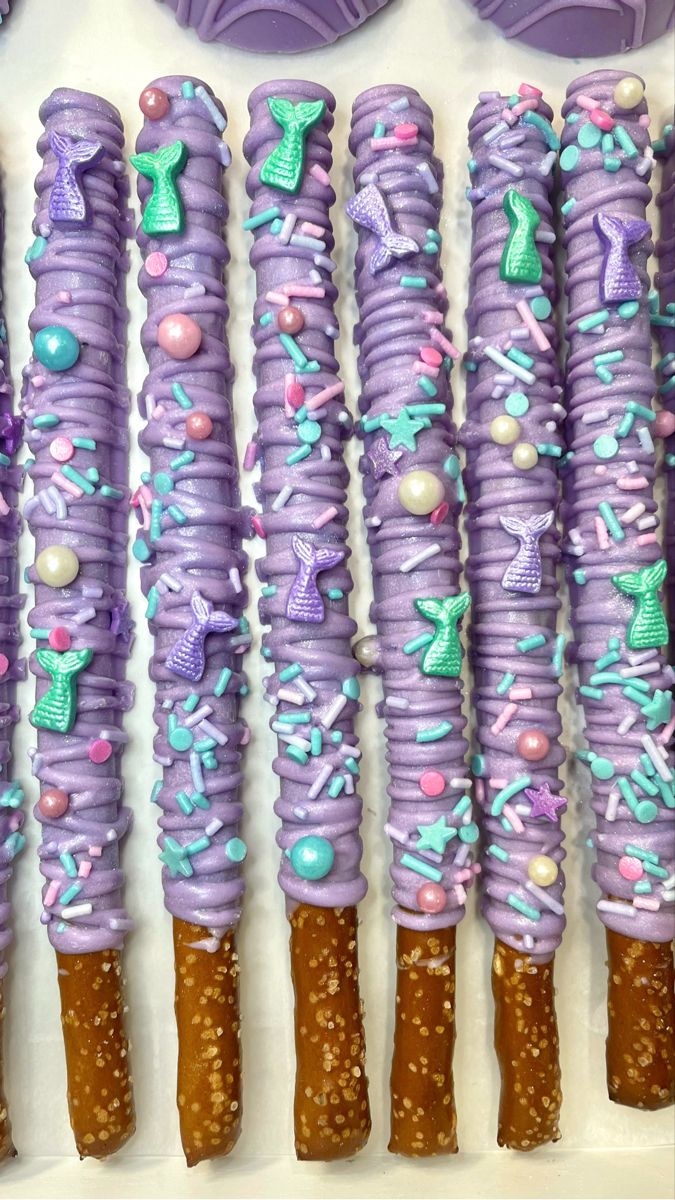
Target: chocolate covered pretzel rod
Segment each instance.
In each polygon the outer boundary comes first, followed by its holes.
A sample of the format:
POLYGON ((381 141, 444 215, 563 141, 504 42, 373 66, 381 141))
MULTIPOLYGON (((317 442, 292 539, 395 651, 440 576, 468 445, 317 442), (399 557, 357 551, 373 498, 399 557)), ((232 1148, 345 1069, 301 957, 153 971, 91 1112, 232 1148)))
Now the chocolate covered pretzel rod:
POLYGON ((652 401, 656 386, 651 363, 647 263, 652 248, 645 213, 651 195, 648 120, 641 79, 606 69, 583 76, 568 87, 561 160, 568 299, 567 422, 568 457, 564 473, 564 515, 576 655, 589 750, 578 754, 591 768, 593 809, 596 818, 594 878, 602 893, 597 912, 606 927, 609 958, 607 1072, 610 1099, 629 1106, 653 1109, 671 1104, 675 1096, 672 939, 675 908, 675 801, 673 760, 666 747, 673 728, 672 671, 666 660, 668 630, 659 595, 667 570, 657 532, 652 401))
POLYGON ((44 129, 37 146, 44 163, 36 179, 35 241, 27 257, 36 285, 36 305, 30 320, 34 354, 24 374, 23 403, 35 496, 25 507, 35 544, 35 558, 26 575, 35 588, 35 606, 28 619, 37 648, 31 659, 38 698, 30 720, 38 732, 31 766, 41 788, 35 813, 42 826, 43 919, 57 958, 67 1070, 70 1118, 79 1155, 103 1158, 118 1150, 135 1130, 121 984, 121 947, 130 924, 122 904, 119 844, 129 825, 130 811, 122 806, 121 754, 126 738, 122 719, 133 698, 124 672, 133 628, 125 598, 128 453, 124 286, 128 189, 122 161, 123 131, 119 114, 109 103, 91 94, 58 88, 40 108, 44 129))
MULTIPOLYGON (((16 682, 23 674, 24 663, 18 660, 19 642, 19 612, 23 601, 17 591, 18 578, 17 545, 20 526, 17 509, 23 471, 11 461, 21 444, 22 421, 12 414, 13 391, 10 373, 6 331, 2 311, 2 290, 0 286, 0 1161, 14 1154, 8 1109, 3 1087, 2 1029, 5 1012, 3 982, 8 970, 7 951, 11 938, 9 891, 14 859, 26 842, 21 830, 24 818, 20 807, 24 794, 19 784, 10 782, 8 776, 11 766, 11 737, 19 715, 15 700, 16 682)), ((0 266, 3 244, 3 213, 0 199, 0 266)))
POLYGON ((467 790, 459 624, 470 597, 460 590, 458 515, 462 488, 456 454, 449 375, 456 352, 443 325, 448 303, 441 279, 439 222, 443 170, 433 151, 433 114, 413 88, 388 84, 362 93, 354 102, 350 143, 357 191, 346 206, 360 233, 355 275, 360 322, 355 331, 362 385, 360 404, 365 453, 361 461, 366 501, 365 518, 372 561, 377 639, 363 639, 354 651, 364 666, 374 666, 382 672, 391 804, 386 830, 392 841, 397 957, 396 1016, 391 1082, 391 1152, 425 1157, 457 1152, 452 1064, 454 1043, 455 929, 465 912, 466 888, 472 879, 471 846, 479 836, 467 790))
POLYGON ((247 595, 242 583, 245 567, 231 396, 233 374, 225 332, 228 310, 223 274, 229 256, 224 239, 227 206, 223 194, 223 169, 231 159, 221 135, 227 123, 222 105, 199 79, 172 77, 156 80, 139 97, 145 121, 132 162, 139 173, 138 188, 144 212, 137 236, 144 260, 139 282, 149 308, 141 339, 150 368, 140 401, 147 422, 139 440, 151 467, 133 498, 141 525, 135 543, 155 646, 150 672, 156 686, 154 759, 162 771, 152 795, 159 807, 165 903, 174 920, 175 1000, 179 1050, 177 1094, 182 1142, 188 1165, 231 1152, 240 1133, 241 1115, 237 925, 240 918, 246 846, 239 836, 241 749, 249 734, 239 715, 239 698, 246 687, 240 656, 250 640, 243 611, 247 595))
POLYGON ((556 358, 554 244, 551 197, 559 141, 550 124, 553 114, 537 89, 523 83, 513 96, 484 91, 469 123, 470 185, 468 196, 473 209, 468 331, 467 422, 462 434, 467 450, 469 576, 473 601, 471 639, 477 733, 476 788, 482 810, 482 910, 496 938, 491 980, 495 1004, 495 1045, 502 1079, 497 1142, 512 1149, 529 1150, 558 1138, 561 1092, 553 982, 554 956, 564 931, 561 815, 567 801, 560 795, 561 723, 557 708, 565 635, 556 635, 558 600, 557 468, 562 449, 559 426, 564 414, 556 358))
POLYGON ((670 632, 670 661, 675 663, 675 127, 671 125, 666 128, 658 154, 663 160, 661 188, 657 201, 660 212, 660 237, 656 247, 659 265, 656 280, 656 301, 660 298, 662 311, 651 314, 652 325, 658 335, 662 356, 657 366, 662 381, 659 388, 662 409, 656 413, 655 433, 665 438, 666 502, 664 545, 668 571, 666 577, 667 610, 670 632))
POLYGON ((250 257, 257 283, 254 334, 258 441, 262 470, 260 493, 263 511, 253 524, 267 546, 257 571, 264 584, 259 617, 270 629, 263 638, 263 654, 274 668, 266 683, 279 745, 273 768, 280 779, 280 796, 274 808, 283 825, 277 838, 282 851, 280 877, 291 927, 291 963, 296 1002, 295 1144, 298 1158, 328 1160, 351 1156, 365 1144, 370 1128, 361 1005, 358 987, 356 906, 367 889, 360 867, 361 800, 356 791, 360 754, 353 729, 360 689, 349 643, 356 628, 347 611, 352 579, 346 567, 347 482, 342 443, 351 430, 334 352, 335 337, 333 235, 328 212, 335 198, 330 182, 333 96, 320 86, 302 81, 279 81, 259 86, 250 97, 251 128, 243 147, 251 167, 246 186, 253 205, 246 225, 255 235, 250 257))

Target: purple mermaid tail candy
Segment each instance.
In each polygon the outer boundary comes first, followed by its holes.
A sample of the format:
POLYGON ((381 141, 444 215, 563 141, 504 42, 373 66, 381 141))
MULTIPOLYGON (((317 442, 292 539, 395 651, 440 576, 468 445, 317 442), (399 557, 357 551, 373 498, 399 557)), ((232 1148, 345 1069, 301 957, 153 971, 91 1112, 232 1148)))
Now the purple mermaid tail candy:
POLYGON ((228 632, 238 627, 239 621, 223 611, 215 611, 212 603, 204 598, 199 591, 194 591, 191 600, 193 620, 187 630, 176 643, 166 659, 166 666, 176 674, 193 682, 199 681, 202 677, 205 667, 205 637, 212 632, 228 632))
POLYGON ((629 249, 638 243, 651 232, 651 227, 647 221, 637 218, 623 218, 599 211, 593 218, 593 225, 603 247, 603 260, 600 272, 600 298, 605 303, 619 303, 640 299, 642 294, 642 284, 639 276, 629 257, 629 249))
POLYGON ((542 579, 542 566, 539 540, 550 527, 554 519, 553 509, 543 514, 536 514, 524 519, 517 516, 499 516, 500 524, 505 531, 519 540, 520 546, 515 556, 507 568, 502 578, 502 586, 505 590, 537 595, 541 587, 542 579))
POLYGON ((296 535, 292 540, 292 548, 299 565, 298 571, 289 593, 285 615, 292 620, 322 623, 325 615, 324 602, 317 585, 317 577, 320 572, 338 565, 344 559, 345 549, 334 546, 317 546, 296 535))
POLYGON ((399 233, 394 229, 391 217, 381 191, 373 184, 368 184, 346 203, 346 212, 354 222, 376 235, 377 243, 370 259, 369 271, 373 274, 389 266, 394 258, 400 259, 419 252, 419 246, 413 238, 399 233))
POLYGON ((75 140, 52 129, 49 133, 49 143, 57 161, 57 169, 55 179, 49 196, 49 217, 53 223, 64 226, 85 225, 89 223, 90 210, 80 177, 85 171, 98 163, 104 154, 104 146, 100 143, 84 139, 75 140))

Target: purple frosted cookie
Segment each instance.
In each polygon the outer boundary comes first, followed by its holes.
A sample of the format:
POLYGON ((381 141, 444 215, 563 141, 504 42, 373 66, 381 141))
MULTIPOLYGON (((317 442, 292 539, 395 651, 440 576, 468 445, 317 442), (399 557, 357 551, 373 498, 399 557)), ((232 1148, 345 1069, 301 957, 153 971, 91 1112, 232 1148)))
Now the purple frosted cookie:
POLYGON ((36 678, 37 701, 30 718, 38 736, 31 767, 41 789, 35 813, 42 826, 40 865, 44 878, 42 919, 58 955, 70 1088, 71 1117, 80 1153, 103 1157, 119 1147, 134 1129, 119 985, 119 952, 130 923, 123 906, 120 843, 129 826, 130 811, 122 805, 121 754, 127 738, 122 721, 134 698, 124 676, 133 627, 125 594, 127 530, 128 396, 125 384, 126 310, 124 304, 128 189, 122 160, 123 132, 119 115, 106 101, 83 92, 59 88, 40 108, 44 129, 37 146, 43 163, 36 181, 35 241, 27 257, 36 288, 36 305, 30 320, 34 354, 24 374, 23 405, 35 495, 24 508, 35 542, 35 556, 26 578, 35 588, 35 605, 29 617, 36 648, 30 663, 36 678), (94 1047, 104 1036, 111 1045, 105 1060, 117 1071, 112 1085, 101 1071, 93 1082, 82 1070, 80 1042, 88 1034, 94 1047), (98 1033, 99 1017, 85 1011, 86 992, 101 987, 97 1004, 111 1003, 111 1027, 98 1033), (99 1107, 110 1114, 104 1138, 92 1130, 99 1107), (72 1011, 71 959, 73 972, 80 971, 79 1000, 72 1011))
POLYGON ((280 81, 259 86, 250 97, 251 128, 243 147, 250 166, 247 190, 253 204, 245 227, 254 234, 250 260, 256 276, 257 297, 254 314, 257 444, 261 467, 259 495, 263 511, 253 524, 265 544, 265 555, 256 565, 264 585, 259 618, 270 627, 263 639, 263 654, 273 670, 266 680, 266 697, 275 709, 271 725, 279 740, 274 769, 281 783, 275 810, 282 822, 278 840, 282 853, 279 877, 292 927, 291 956, 296 979, 297 1018, 304 1029, 302 1012, 313 991, 310 966, 332 946, 341 998, 336 1003, 349 1003, 349 1034, 329 1038, 331 1053, 317 1053, 329 1018, 311 1005, 306 1018, 318 1036, 297 1035, 296 1148, 300 1157, 340 1158, 360 1148, 369 1133, 369 1120, 355 958, 356 906, 366 892, 359 833, 362 803, 357 791, 360 753, 354 731, 359 695, 358 668, 349 645, 356 628, 347 608, 352 581, 348 568, 346 489, 349 480, 342 447, 352 428, 334 350, 336 337, 333 235, 328 211, 336 198, 330 182, 333 97, 324 88, 307 82, 280 81), (344 1138, 334 1143, 325 1127, 317 1094, 336 1093, 344 1122, 344 1138), (349 1042, 361 1063, 357 1105, 341 1069, 349 1042), (325 1075, 322 1062, 333 1060, 333 1073, 325 1075))
POLYGON ((389 0, 252 0, 164 0, 173 10, 180 25, 193 27, 203 41, 220 41, 246 50, 285 53, 302 52, 333 42, 342 35, 357 27, 386 4, 389 0))
POLYGON ((664 533, 664 539, 668 571, 666 579, 667 606, 671 635, 671 662, 675 661, 675 130, 671 124, 665 131, 659 155, 664 160, 660 194, 656 200, 660 210, 660 239, 657 245, 659 268, 656 278, 656 284, 661 301, 662 313, 652 315, 652 325, 658 335, 662 356, 658 364, 661 382, 659 390, 662 408, 656 415, 655 434, 665 438, 667 504, 664 533))
MULTIPOLYGON (((2 290, 0 285, 0 711, 1 715, 0 756, 0 1065, 2 1061, 1 1031, 4 1008, 2 996, 3 980, 8 968, 6 953, 11 939, 9 890, 14 860, 26 842, 21 831, 24 819, 21 809, 23 794, 21 786, 8 778, 12 763, 12 733, 19 716, 15 700, 16 680, 23 677, 25 664, 19 660, 19 613, 24 599, 18 595, 17 543, 19 534, 18 499, 22 481, 22 470, 13 461, 22 439, 22 420, 12 414, 13 391, 10 371, 6 329, 2 311, 2 290)), ((13 1153, 10 1124, 2 1083, 2 1072, 0 1066, 0 1161, 13 1153)), ((4 238, 2 205, 0 201, 0 262, 4 238)))
POLYGON ((238 980, 234 931, 240 919, 246 846, 239 835, 241 754, 249 733, 239 714, 240 697, 247 691, 241 656, 251 641, 244 613, 246 557, 242 550, 242 532, 249 519, 241 510, 231 397, 233 373, 226 336, 228 309, 223 274, 229 257, 223 233, 228 211, 223 192, 223 171, 231 159, 222 135, 227 123, 223 106, 200 80, 172 76, 153 82, 139 97, 145 121, 131 161, 137 172, 142 215, 137 238, 145 261, 139 280, 148 308, 141 341, 150 369, 139 401, 145 424, 139 441, 150 461, 133 501, 140 525, 133 552, 142 565, 142 584, 155 648, 149 671, 156 685, 154 758, 160 773, 151 798, 159 805, 165 905, 174 917, 181 1133, 188 1165, 230 1151, 240 1126, 238 980), (222 1031, 211 1043, 225 1063, 220 1090, 211 1086, 212 1058, 192 1056, 189 1039, 197 1017, 222 1031), (227 1023, 220 1019, 223 1003, 229 1014, 227 1023))
POLYGON ((673 759, 667 748, 673 730, 672 669, 667 662, 668 629, 662 605, 662 589, 667 570, 659 535, 654 489, 656 470, 653 399, 656 387, 651 361, 648 261, 652 248, 650 227, 645 218, 652 161, 643 81, 619 71, 595 71, 571 83, 563 110, 565 121, 561 159, 568 301, 567 453, 563 477, 566 545, 577 667, 589 749, 577 755, 590 769, 596 829, 593 840, 596 857, 593 875, 603 895, 596 908, 608 931, 610 1032, 607 1044, 609 1095, 618 1102, 640 1107, 659 1107, 675 1097, 672 1034, 672 941, 675 910, 675 801, 673 759), (640 1030, 652 1030, 658 1049, 647 1062, 633 1057, 640 1030), (626 1007, 636 953, 644 957, 643 972, 654 988, 635 989, 626 1007), (657 996, 664 1006, 656 1028, 650 996, 657 996))
POLYGON ((469 338, 466 424, 461 434, 466 447, 468 571, 472 597, 471 655, 477 728, 476 789, 482 810, 482 910, 494 933, 493 991, 496 1005, 496 1046, 502 1077, 498 1143, 523 1150, 558 1139, 561 1096, 552 976, 554 955, 564 931, 561 817, 566 804, 558 771, 564 759, 558 703, 565 637, 555 632, 560 604, 556 575, 559 558, 557 469, 562 450, 560 425, 564 415, 556 356, 554 245, 552 194, 559 141, 551 125, 552 112, 537 89, 524 83, 515 95, 482 92, 469 124, 472 249, 467 320, 469 338), (512 972, 526 979, 530 997, 528 1020, 516 1020, 509 994, 512 972), (535 1077, 528 1055, 513 1052, 514 1039, 523 1038, 539 1046, 535 1077), (525 1110, 518 1099, 529 1082, 534 1097, 525 1110))
MULTIPOLYGON (((458 518, 463 491, 455 445, 450 374, 457 352, 445 327, 447 296, 442 283, 440 219, 443 168, 433 152, 433 114, 413 88, 387 84, 362 93, 354 102, 350 142, 356 191, 346 206, 359 234, 355 278, 360 321, 355 331, 362 391, 360 401, 366 527, 372 563, 374 598, 372 617, 378 634, 357 644, 356 656, 382 673, 389 781, 390 811, 386 830, 392 842, 393 918, 399 927, 397 993, 407 977, 400 963, 433 957, 432 941, 438 945, 437 955, 454 955, 454 926, 464 917, 467 889, 473 879, 472 848, 478 837, 466 775, 467 748, 462 703, 460 626, 470 600, 460 581, 458 518)), ((427 1155, 453 1152, 457 1147, 454 1103, 450 1103, 452 1059, 449 1022, 455 970, 447 973, 447 990, 435 992, 429 971, 425 986, 406 1005, 405 1026, 397 1021, 392 1079, 392 1131, 390 1149, 403 1154, 427 1155), (411 1092, 409 1057, 423 1054, 427 1053, 449 1077, 449 1087, 411 1092), (410 1010, 422 1014, 433 1033, 413 1051, 410 1028, 416 1024, 410 1010), (403 1096, 411 1099, 417 1125, 411 1121, 403 1096)))
POLYGON ((546 52, 572 58, 601 56, 605 57, 635 49, 660 37, 674 26, 675 0, 471 0, 482 18, 492 20, 507 38, 514 38, 546 52))

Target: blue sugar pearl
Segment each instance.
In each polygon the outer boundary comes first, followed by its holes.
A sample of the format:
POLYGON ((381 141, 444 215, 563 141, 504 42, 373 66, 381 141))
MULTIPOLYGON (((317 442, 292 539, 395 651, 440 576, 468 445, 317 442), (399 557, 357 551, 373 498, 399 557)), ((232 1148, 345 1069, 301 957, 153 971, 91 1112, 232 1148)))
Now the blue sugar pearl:
POLYGON ((318 880, 324 878, 332 868, 335 856, 333 847, 327 839, 316 835, 309 835, 298 840, 290 851, 290 860, 294 871, 300 878, 308 880, 318 880))
POLYGON ((43 328, 34 336, 34 351, 36 359, 47 369, 58 372, 70 369, 78 360, 80 353, 80 345, 78 340, 72 332, 63 326, 54 325, 43 328))

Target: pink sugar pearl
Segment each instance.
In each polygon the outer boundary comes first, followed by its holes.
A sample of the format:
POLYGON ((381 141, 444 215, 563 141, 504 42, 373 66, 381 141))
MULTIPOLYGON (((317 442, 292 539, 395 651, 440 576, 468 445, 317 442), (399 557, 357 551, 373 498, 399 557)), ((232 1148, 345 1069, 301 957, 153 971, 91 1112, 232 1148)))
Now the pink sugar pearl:
POLYGON ((518 752, 526 761, 537 762, 545 758, 549 752, 550 746, 550 742, 548 737, 543 731, 535 729, 524 730, 518 737, 517 742, 517 748, 518 752))
POLYGON ((9 659, 4 653, 0 653, 0 678, 4 677, 7 672, 9 668, 9 659))
POLYGON ((416 897, 418 905, 422 912, 431 914, 440 913, 445 908, 447 899, 444 888, 439 884, 431 882, 426 882, 419 889, 416 897))
POLYGON ((98 738, 91 741, 88 750, 89 760, 96 764, 101 764, 106 762, 110 757, 112 753, 112 745, 107 739, 98 738))
POLYGON ((189 414, 186 419, 186 432, 188 436, 194 440, 205 440, 209 438, 213 431, 213 424, 212 420, 208 414, 204 412, 194 411, 189 414))
POLYGON ((441 772, 434 770, 425 770, 420 777, 420 788, 424 795, 431 797, 435 797, 441 795, 445 788, 446 784, 445 778, 441 772))
POLYGON ((191 358, 200 347, 202 339, 202 332, 199 326, 190 316, 180 313, 166 315, 159 323, 157 333, 157 340, 160 347, 171 357, 177 360, 185 360, 191 358))
POLYGON ((139 98, 139 106, 144 116, 151 120, 157 120, 163 118, 169 110, 170 104, 169 97, 162 89, 155 87, 148 87, 141 94, 139 98))
POLYGON ((51 788, 42 792, 38 801, 38 808, 41 814, 46 818, 57 819, 64 815, 68 807, 69 801, 68 793, 58 788, 51 788))
POLYGON ((666 438, 675 433, 675 413, 662 409, 656 413, 656 417, 654 423, 654 432, 657 437, 666 438))
POLYGON ((71 638, 69 632, 63 627, 56 627, 49 632, 48 639, 49 646, 53 649, 61 652, 69 650, 71 646, 71 638))
POLYGON ((145 261, 145 271, 153 278, 159 278, 165 273, 168 267, 168 260, 165 254, 160 251, 154 251, 149 254, 145 261))
POLYGON ((50 453, 53 459, 60 463, 66 463, 73 457, 75 450, 71 440, 64 436, 57 436, 51 442, 49 448, 50 453))
POLYGON ((619 859, 618 867, 619 872, 624 879, 632 882, 640 880, 644 873, 640 860, 632 856, 624 856, 619 859))

